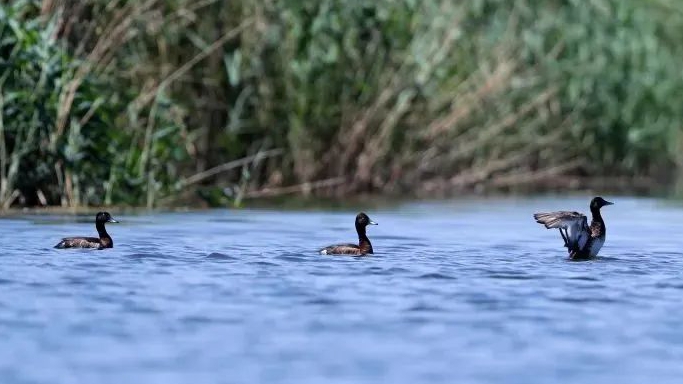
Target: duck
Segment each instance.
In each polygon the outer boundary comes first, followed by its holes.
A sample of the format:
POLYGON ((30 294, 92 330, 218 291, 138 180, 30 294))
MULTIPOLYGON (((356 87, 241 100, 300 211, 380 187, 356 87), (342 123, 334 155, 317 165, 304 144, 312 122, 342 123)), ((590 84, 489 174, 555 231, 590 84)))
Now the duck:
POLYGON ((599 196, 592 198, 589 207, 593 218, 589 227, 586 216, 578 212, 567 211, 547 212, 535 213, 533 216, 537 223, 542 224, 549 229, 559 228, 561 236, 568 251, 570 260, 582 260, 592 258, 596 256, 604 244, 606 237, 606 227, 600 211, 602 207, 615 204, 599 196))
POLYGON ((379 225, 370 219, 367 214, 360 212, 355 219, 355 225, 359 240, 359 244, 342 244, 329 246, 320 250, 320 254, 325 255, 356 255, 361 256, 369 254, 373 254, 373 248, 366 234, 366 227, 369 225, 379 225))
POLYGON ((105 228, 105 223, 119 223, 107 212, 98 212, 95 218, 95 224, 99 237, 71 237, 63 238, 54 248, 62 249, 69 248, 96 248, 98 249, 113 248, 113 241, 111 237, 107 232, 105 228))

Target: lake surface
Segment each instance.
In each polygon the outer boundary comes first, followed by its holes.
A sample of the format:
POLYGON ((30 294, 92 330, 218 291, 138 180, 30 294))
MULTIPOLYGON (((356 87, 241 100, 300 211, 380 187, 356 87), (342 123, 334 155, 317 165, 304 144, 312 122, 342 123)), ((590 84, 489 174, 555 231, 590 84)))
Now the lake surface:
POLYGON ((470 200, 411 204, 366 211, 379 226, 368 228, 377 255, 363 258, 317 255, 317 248, 335 243, 356 241, 353 211, 218 210, 182 213, 125 214, 110 212, 122 223, 107 225, 116 247, 109 250, 58 250, 51 248, 63 236, 95 234, 92 215, 80 217, 58 215, 18 216, 0 220, 0 341, 0 383, 301 383, 642 383, 681 383, 683 372, 683 207, 663 201, 605 196, 617 204, 602 209, 609 235, 598 259, 584 262, 567 261, 558 232, 536 224, 531 216, 534 211, 565 209, 587 211, 589 197, 567 198, 470 200))

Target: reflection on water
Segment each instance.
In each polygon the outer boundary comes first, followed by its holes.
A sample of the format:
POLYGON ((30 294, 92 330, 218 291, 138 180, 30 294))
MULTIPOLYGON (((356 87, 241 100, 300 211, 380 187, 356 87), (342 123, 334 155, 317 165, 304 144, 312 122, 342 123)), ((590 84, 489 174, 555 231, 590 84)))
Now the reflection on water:
POLYGON ((368 230, 377 254, 366 258, 320 256, 315 251, 325 245, 356 240, 353 223, 356 212, 246 210, 134 215, 113 214, 123 223, 108 227, 117 247, 111 250, 52 250, 62 236, 95 234, 90 221, 60 216, 29 216, 0 220, 2 245, 0 287, 0 383, 185 383, 189 382, 274 383, 367 382, 415 383, 493 382, 520 383, 575 382, 677 382, 683 375, 683 275, 683 208, 651 200, 612 198, 617 204, 603 209, 609 236, 599 258, 585 262, 567 261, 558 232, 544 229, 531 218, 533 211, 563 209, 587 211, 588 199, 491 200, 412 204, 368 212, 381 224, 368 230))

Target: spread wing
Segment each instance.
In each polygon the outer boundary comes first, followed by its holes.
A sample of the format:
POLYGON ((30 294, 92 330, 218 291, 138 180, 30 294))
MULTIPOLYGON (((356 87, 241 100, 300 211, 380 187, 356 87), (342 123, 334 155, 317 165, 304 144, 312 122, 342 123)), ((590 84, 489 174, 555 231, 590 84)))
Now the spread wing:
POLYGON ((538 213, 534 214, 534 218, 538 223, 543 224, 547 229, 555 228, 559 229, 567 248, 569 252, 581 250, 585 247, 591 235, 591 231, 587 221, 587 217, 579 212, 563 211, 556 211, 558 212, 538 213))

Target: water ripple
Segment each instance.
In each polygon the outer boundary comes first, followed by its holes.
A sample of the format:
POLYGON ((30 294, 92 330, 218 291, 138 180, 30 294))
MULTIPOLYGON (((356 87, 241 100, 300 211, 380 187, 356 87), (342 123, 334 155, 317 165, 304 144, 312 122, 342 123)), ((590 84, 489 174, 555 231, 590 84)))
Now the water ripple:
POLYGON ((535 275, 531 275, 523 273, 509 273, 491 273, 486 276, 493 279, 499 279, 520 280, 526 280, 543 279, 545 276, 535 275))
POLYGON ((420 279, 435 279, 439 280, 443 279, 448 280, 452 280, 456 279, 456 277, 445 274, 439 273, 425 273, 427 274, 422 274, 417 277, 420 279))
POLYGON ((556 231, 547 231, 530 219, 530 214, 541 209, 586 209, 586 199, 518 199, 447 203, 425 202, 370 213, 381 225, 368 232, 378 254, 365 257, 332 257, 317 255, 317 245, 336 239, 354 240, 353 219, 356 212, 338 211, 211 210, 182 213, 130 213, 126 225, 110 226, 117 247, 104 251, 63 251, 49 248, 60 235, 93 232, 91 221, 51 215, 0 220, 0 236, 3 240, 0 310, 0 383, 136 382, 162 383, 215 382, 227 377, 233 382, 306 383, 335 382, 448 383, 647 382, 677 383, 683 375, 680 361, 683 336, 681 299, 683 260, 679 237, 683 224, 683 207, 661 207, 646 200, 621 198, 605 215, 611 233, 599 257, 584 263, 569 262, 556 231), (36 239, 49 239, 32 249, 12 244, 34 244, 36 239), (634 229, 633 216, 640 224, 634 229))
POLYGON ((220 260, 233 261, 240 260, 236 257, 225 254, 214 252, 209 254, 205 257, 208 259, 213 259, 220 260))

